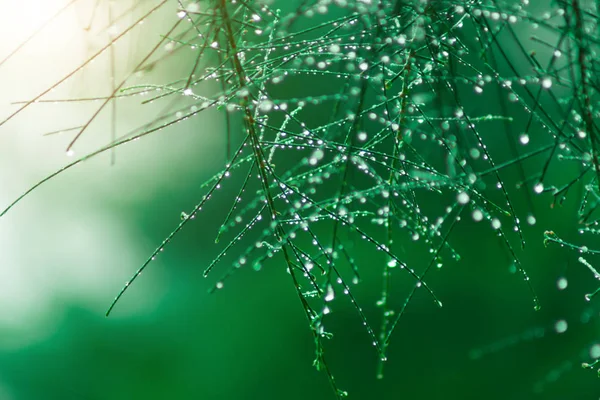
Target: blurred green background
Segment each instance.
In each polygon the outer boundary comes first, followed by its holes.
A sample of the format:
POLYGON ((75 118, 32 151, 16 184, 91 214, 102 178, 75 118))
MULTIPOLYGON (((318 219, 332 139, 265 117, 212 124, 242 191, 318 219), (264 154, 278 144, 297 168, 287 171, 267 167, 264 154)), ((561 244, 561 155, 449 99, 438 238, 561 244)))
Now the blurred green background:
MULTIPOLYGON (((50 399, 334 399, 325 375, 313 369, 314 343, 289 277, 276 257, 259 272, 242 269, 218 292, 207 294, 226 266, 207 279, 201 273, 221 248, 212 242, 229 203, 216 201, 205 209, 131 287, 108 319, 103 314, 126 280, 179 222, 181 211, 189 210, 202 194, 198 185, 217 172, 225 160, 222 113, 210 112, 117 150, 114 166, 108 154, 84 163, 40 188, 0 221, 0 400, 50 399)), ((527 250, 517 252, 541 300, 542 310, 534 313, 531 296, 521 277, 512 272, 507 250, 489 228, 465 219, 453 234, 453 243, 464 259, 428 274, 428 282, 445 305, 439 310, 425 293, 417 293, 393 336, 383 381, 375 379, 377 356, 354 309, 341 298, 332 303, 333 312, 324 325, 335 337, 326 343, 326 352, 338 385, 354 399, 598 399, 600 387, 594 372, 581 369, 598 337, 598 307, 582 297, 597 287, 591 273, 576 261, 577 255, 542 243, 544 230, 553 230, 564 239, 579 242, 574 218, 578 194, 571 195, 562 207, 551 209, 551 195, 535 195, 532 210, 523 190, 513 189, 519 177, 516 168, 502 173, 522 221, 532 211, 538 222, 526 229, 527 250), (557 334, 556 322, 565 320, 569 328, 557 334), (568 288, 559 291, 557 280, 567 278, 568 288)), ((41 137, 46 132, 78 125, 94 106, 87 103, 68 104, 37 104, 3 127, 0 133, 0 203, 3 207, 36 182, 69 161, 63 152, 71 137, 64 134, 41 137)), ((91 2, 82 3, 0 68, 3 104, 31 98, 79 64, 105 41, 101 30, 82 33, 91 2)), ((364 250, 358 259, 363 278, 354 293, 374 326, 379 326, 379 310, 375 304, 380 294, 383 260, 364 250)), ((101 59, 51 94, 55 98, 76 97, 106 91, 107 61, 101 59)), ((2 18, 2 54, 6 55, 32 32, 45 15, 28 25, 14 21, 26 11, 2 1, 2 18)), ((119 104, 117 117, 120 135, 141 124, 159 105, 137 108, 130 103, 119 104)), ((103 116, 75 148, 78 156, 109 142, 110 116, 103 116)), ((138 49, 138 38, 162 28, 158 17, 116 50, 125 59, 138 49)), ((513 158, 499 123, 488 134, 498 160, 513 158)), ((406 275, 395 274, 393 279, 400 289, 391 299, 393 308, 400 309, 407 292, 406 275)), ((139 81, 176 75, 177 64, 168 62, 139 81)), ((424 267, 424 252, 408 255, 407 264, 424 267)), ((232 198, 238 187, 224 187, 221 199, 232 198)), ((515 113, 514 126, 522 126, 527 119, 515 113)), ((531 174, 543 159, 525 164, 531 174)), ((30 15, 46 3, 32 1, 30 15)), ((14 105, 3 108, 3 118, 15 109, 14 105)), ((67 2, 56 2, 46 15, 67 2)))

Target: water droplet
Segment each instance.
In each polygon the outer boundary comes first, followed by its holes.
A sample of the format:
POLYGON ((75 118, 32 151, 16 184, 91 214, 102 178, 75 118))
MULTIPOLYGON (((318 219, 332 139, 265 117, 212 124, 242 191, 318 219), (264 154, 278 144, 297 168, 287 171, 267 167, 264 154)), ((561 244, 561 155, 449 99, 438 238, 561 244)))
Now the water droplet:
POLYGON ((542 86, 544 89, 548 89, 552 86, 552 82, 551 78, 547 77, 542 80, 542 86))
POLYGON ((191 3, 187 5, 186 10, 191 13, 197 13, 200 11, 200 7, 199 3, 191 3))
POLYGON ((567 331, 568 327, 568 325, 566 321, 564 320, 560 320, 556 322, 554 328, 557 333, 563 333, 567 331))
POLYGON ((462 205, 466 204, 469 202, 470 198, 467 192, 462 192, 458 194, 457 199, 458 203, 462 205))
POLYGON ((528 144, 530 140, 529 135, 525 133, 524 133, 520 135, 519 138, 520 143, 524 145, 528 144))
POLYGON ((493 218, 491 222, 492 228, 495 230, 499 229, 501 226, 501 221, 497 218, 493 218))
POLYGON ((333 301, 335 297, 335 293, 332 286, 328 284, 327 289, 327 293, 324 299, 327 302, 333 301))
POLYGON ((557 287, 559 290, 563 290, 567 288, 568 284, 568 282, 566 278, 562 277, 557 280, 557 287))
POLYGON ((590 354, 591 359, 596 359, 600 358, 600 344, 595 344, 590 347, 589 355, 590 354))

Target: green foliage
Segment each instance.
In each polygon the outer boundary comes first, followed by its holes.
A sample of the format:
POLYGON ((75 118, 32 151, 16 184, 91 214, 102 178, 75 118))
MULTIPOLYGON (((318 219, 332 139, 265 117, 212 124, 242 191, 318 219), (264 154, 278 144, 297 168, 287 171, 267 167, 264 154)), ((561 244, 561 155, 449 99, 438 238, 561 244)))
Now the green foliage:
MULTIPOLYGON (((598 85, 597 79, 598 11, 596 4, 590 1, 539 3, 504 1, 335 0, 285 2, 208 0, 196 3, 163 0, 148 7, 81 66, 27 102, 0 125, 20 114, 104 53, 108 52, 143 21, 164 8, 177 6, 177 16, 168 31, 155 35, 156 43, 121 80, 115 80, 110 93, 80 127, 75 128, 66 152, 74 149, 102 110, 125 99, 144 97, 143 103, 164 103, 166 112, 148 118, 147 124, 62 168, 17 199, 3 214, 43 182, 86 160, 215 109, 225 118, 225 132, 200 132, 226 137, 225 162, 221 171, 201 186, 204 191, 197 204, 182 212, 179 223, 127 282, 107 311, 108 315, 133 282, 188 224, 198 223, 205 206, 216 200, 226 208, 215 241, 221 250, 203 274, 218 275, 214 288, 221 290, 239 269, 285 268, 289 276, 289 286, 296 294, 315 344, 314 367, 327 375, 337 398, 348 395, 336 383, 326 355, 327 340, 336 338, 327 329, 329 316, 342 301, 352 305, 380 361, 376 375, 382 378, 390 340, 418 290, 425 292, 437 307, 443 304, 427 281, 436 270, 462 258, 453 244, 453 233, 459 224, 489 224, 489 234, 500 239, 524 284, 514 289, 530 291, 534 310, 541 306, 518 252, 525 247, 524 230, 536 223, 529 192, 550 194, 559 206, 571 192, 580 204, 577 219, 582 225, 581 233, 597 234, 596 211, 600 203, 597 117, 598 85), (377 316, 366 312, 355 292, 365 268, 382 276, 377 316), (139 74, 150 74, 155 65, 175 59, 185 62, 186 72, 162 83, 130 83, 139 74), (390 299, 401 299, 402 306, 396 309, 390 299), (357 261, 367 251, 369 263, 357 261)), ((597 252, 564 242, 548 232, 544 243, 559 243, 591 255, 597 252)), ((596 278, 597 271, 583 259, 596 278)))

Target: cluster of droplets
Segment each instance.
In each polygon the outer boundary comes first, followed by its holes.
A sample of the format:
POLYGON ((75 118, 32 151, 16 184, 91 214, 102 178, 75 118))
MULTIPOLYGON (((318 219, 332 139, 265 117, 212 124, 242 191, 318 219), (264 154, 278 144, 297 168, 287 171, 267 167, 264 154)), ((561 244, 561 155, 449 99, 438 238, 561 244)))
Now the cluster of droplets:
MULTIPOLYGON (((511 271, 519 273, 531 292, 535 309, 540 305, 513 243, 524 244, 521 222, 501 173, 503 169, 546 154, 543 172, 530 177, 523 167, 519 186, 541 197, 551 193, 559 204, 576 182, 587 179, 578 217, 585 224, 580 233, 600 233, 593 215, 600 203, 597 176, 599 154, 592 133, 596 113, 581 106, 598 100, 588 72, 597 70, 593 57, 597 44, 584 38, 596 27, 593 10, 556 7, 541 16, 527 10, 528 3, 465 1, 322 0, 302 3, 292 11, 281 11, 265 1, 215 1, 179 3, 174 25, 148 56, 173 57, 182 52, 191 65, 188 75, 171 79, 167 84, 120 85, 109 99, 140 96, 145 104, 175 99, 177 104, 133 136, 108 146, 94 155, 153 133, 212 109, 224 114, 228 125, 225 168, 202 185, 205 194, 190 212, 182 212, 179 224, 127 283, 112 305, 187 223, 195 219, 209 200, 238 184, 215 240, 222 248, 205 270, 207 276, 222 263, 231 262, 211 290, 222 289, 236 271, 249 266, 259 272, 266 265, 283 265, 295 287, 315 338, 315 366, 326 371, 339 397, 346 393, 338 389, 326 364, 322 340, 332 338, 325 326, 338 301, 350 302, 383 362, 391 336, 417 290, 424 290, 438 307, 442 304, 427 282, 431 271, 461 257, 452 245, 452 230, 465 220, 488 225, 491 235, 500 238, 512 260, 511 271), (360 283, 360 269, 364 263, 381 265, 383 285, 377 306, 381 311, 381 328, 371 327, 369 310, 358 303, 350 284, 360 283), (547 36, 530 38, 548 57, 525 51, 514 29, 521 25, 545 28, 557 36, 554 44, 547 36), (582 172, 564 186, 553 186, 546 173, 550 163, 576 163, 582 172), (411 241, 427 255, 421 264, 407 265, 403 241, 411 241), (510 156, 497 155, 494 145, 500 132, 505 132, 512 147, 510 156), (509 46, 531 65, 524 74, 514 65, 509 46), (409 279, 411 290, 398 296, 394 281, 409 279), (514 109, 526 117, 526 126, 512 127, 514 109), (561 21, 571 27, 573 40, 563 37, 561 21), (368 261, 360 256, 362 249, 373 251, 368 261), (242 130, 232 128, 234 120, 244 125, 242 130), (586 63, 581 69, 572 67, 582 60, 586 63), (503 108, 487 106, 498 102, 503 108)), ((570 245, 548 231, 545 240, 579 251, 581 263, 600 278, 586 258, 597 253, 585 246, 570 245)), ((553 328, 559 333, 567 331, 567 321, 559 320, 553 328)), ((532 226, 537 222, 530 208, 525 221, 532 226)), ((153 69, 143 61, 135 74, 153 69)), ((561 291, 567 287, 566 280, 556 283, 561 291)), ((384 376, 382 363, 376 376, 384 376)), ((39 101, 46 91, 26 105, 39 101)), ((111 30, 114 41, 121 37, 111 30)))

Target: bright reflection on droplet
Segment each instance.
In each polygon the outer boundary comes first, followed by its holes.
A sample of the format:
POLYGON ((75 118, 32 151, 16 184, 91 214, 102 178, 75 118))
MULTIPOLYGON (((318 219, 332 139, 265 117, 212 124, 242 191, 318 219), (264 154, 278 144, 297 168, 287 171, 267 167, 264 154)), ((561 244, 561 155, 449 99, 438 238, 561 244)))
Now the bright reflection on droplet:
POLYGON ((473 211, 472 216, 474 221, 478 222, 482 220, 483 218, 483 214, 481 210, 477 209, 473 211))
POLYGON ((524 145, 528 144, 530 139, 528 135, 524 133, 525 134, 521 134, 519 138, 520 143, 524 145))
POLYGON ((552 86, 552 82, 551 78, 544 78, 542 81, 542 87, 546 89, 548 89, 552 86))
POLYGON ((590 349, 589 354, 592 359, 595 359, 600 358, 600 344, 595 344, 590 347, 590 349))
POLYGON ((568 282, 566 278, 562 277, 557 280, 557 287, 559 290, 563 290, 567 288, 568 284, 568 282))
POLYGON ((501 227, 501 223, 499 219, 495 218, 493 218, 491 222, 492 228, 495 230, 499 229, 501 227))
POLYGON ((458 203, 462 205, 466 204, 469 202, 470 198, 467 192, 462 192, 458 194, 457 199, 458 203))
POLYGON ((568 327, 568 325, 566 321, 564 320, 560 320, 556 322, 554 328, 557 333, 563 333, 567 331, 568 327))

